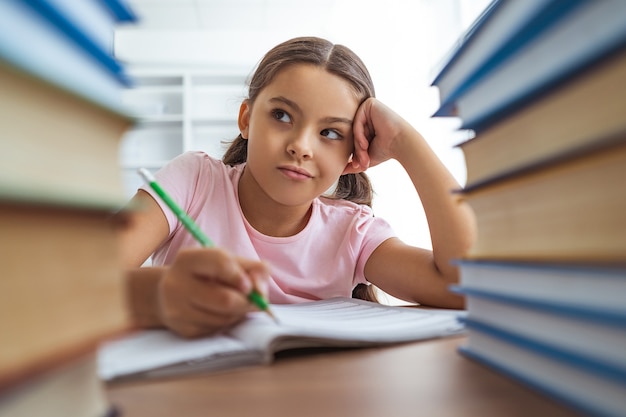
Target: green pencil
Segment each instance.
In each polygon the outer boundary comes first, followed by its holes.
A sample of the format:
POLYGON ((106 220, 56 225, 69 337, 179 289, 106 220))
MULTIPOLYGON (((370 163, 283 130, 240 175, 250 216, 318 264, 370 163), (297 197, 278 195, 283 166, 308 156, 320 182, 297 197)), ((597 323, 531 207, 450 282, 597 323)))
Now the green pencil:
MULTIPOLYGON (((178 206, 175 202, 156 181, 153 175, 146 168, 142 168, 137 171, 145 181, 159 196, 178 218, 184 226, 201 245, 205 247, 213 247, 214 243, 210 239, 184 210, 178 206)), ((260 309, 268 314, 274 321, 278 323, 276 316, 271 311, 268 301, 254 288, 247 298, 260 309)))

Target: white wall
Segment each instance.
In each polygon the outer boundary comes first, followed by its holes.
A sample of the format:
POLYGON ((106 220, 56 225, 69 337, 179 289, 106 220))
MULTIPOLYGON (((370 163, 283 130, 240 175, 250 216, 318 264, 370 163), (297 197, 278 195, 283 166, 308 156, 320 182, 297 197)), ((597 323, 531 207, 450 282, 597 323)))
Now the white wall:
MULTIPOLYGON (((135 64, 150 63, 186 65, 253 66, 270 47, 293 36, 316 35, 347 46, 361 56, 371 72, 377 91, 377 97, 410 121, 427 139, 431 146, 462 185, 465 181, 465 167, 462 153, 452 146, 467 137, 467 133, 455 131, 460 123, 454 119, 430 119, 438 104, 438 94, 435 88, 429 86, 437 66, 461 33, 488 4, 488 0, 359 0, 341 0, 304 3, 279 0, 252 2, 240 0, 224 3, 202 19, 208 20, 212 30, 169 31, 147 30, 118 30, 115 49, 119 57, 135 64)), ((374 209, 377 216, 387 219, 402 239, 408 243, 430 248, 428 229, 419 200, 407 176, 397 163, 392 161, 369 170, 376 191, 374 209)))

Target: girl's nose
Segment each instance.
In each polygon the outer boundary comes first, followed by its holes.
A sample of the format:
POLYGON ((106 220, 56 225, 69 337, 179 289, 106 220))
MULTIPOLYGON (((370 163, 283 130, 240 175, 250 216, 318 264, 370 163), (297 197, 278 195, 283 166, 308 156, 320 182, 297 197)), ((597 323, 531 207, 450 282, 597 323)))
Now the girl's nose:
POLYGON ((315 137, 310 131, 304 130, 294 135, 288 143, 286 149, 289 154, 294 157, 302 159, 310 159, 313 155, 313 146, 315 137))

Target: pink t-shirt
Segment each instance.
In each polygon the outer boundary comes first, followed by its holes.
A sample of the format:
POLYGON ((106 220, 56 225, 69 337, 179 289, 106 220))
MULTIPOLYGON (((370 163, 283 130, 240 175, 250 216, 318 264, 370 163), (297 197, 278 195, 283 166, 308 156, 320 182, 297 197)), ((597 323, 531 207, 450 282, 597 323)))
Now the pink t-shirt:
MULTIPOLYGON (((311 217, 306 227, 298 234, 288 237, 273 237, 264 235, 252 228, 243 215, 238 201, 238 182, 245 164, 231 167, 201 152, 187 152, 177 157, 155 174, 157 180, 167 192, 198 224, 217 246, 227 249, 240 256, 255 259, 262 259, 271 266, 271 279, 269 289, 270 302, 280 304, 324 299, 337 296, 349 297, 354 287, 359 283, 365 283, 364 266, 371 253, 385 240, 396 235, 385 220, 374 217, 369 207, 342 200, 319 198, 314 200, 311 217)), ((171 211, 149 187, 143 186, 143 190, 151 194, 160 205, 167 218, 170 229, 170 236, 155 252, 152 257, 153 265, 167 265, 172 263, 179 249, 199 245, 171 211)))

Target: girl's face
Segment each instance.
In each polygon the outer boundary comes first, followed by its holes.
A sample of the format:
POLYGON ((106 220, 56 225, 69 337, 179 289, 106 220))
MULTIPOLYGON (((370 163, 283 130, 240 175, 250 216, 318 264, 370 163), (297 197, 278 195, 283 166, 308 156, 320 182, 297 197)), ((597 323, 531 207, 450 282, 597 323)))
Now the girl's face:
POLYGON ((279 204, 290 206, 310 204, 311 200, 321 195, 335 183, 349 162, 354 146, 353 142, 352 121, 359 105, 359 100, 349 84, 341 78, 313 65, 297 64, 281 70, 270 84, 260 91, 252 107, 245 101, 240 111, 239 126, 243 137, 248 138, 248 151, 247 164, 242 179, 258 185, 260 191, 279 204))

